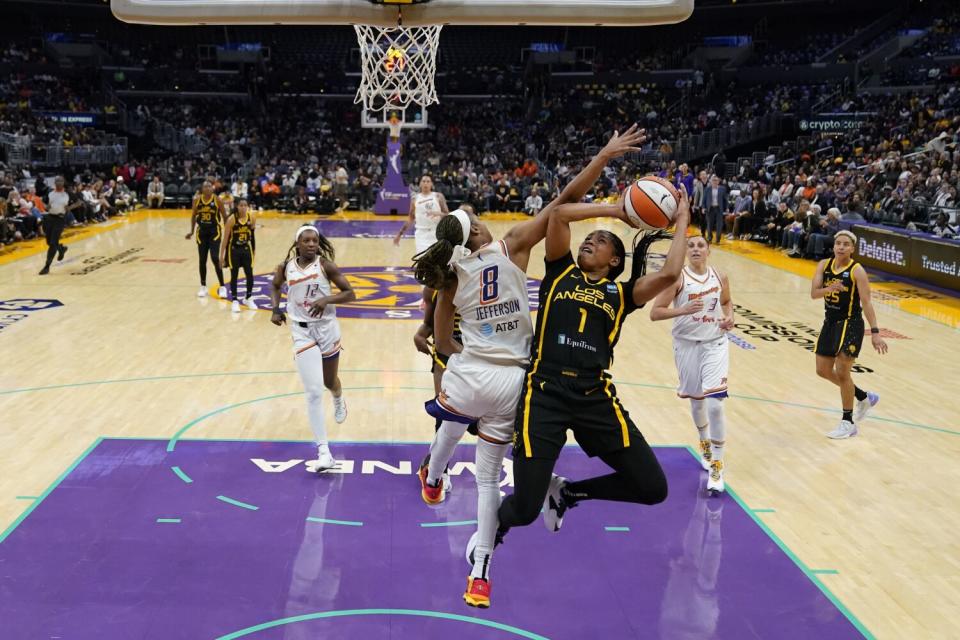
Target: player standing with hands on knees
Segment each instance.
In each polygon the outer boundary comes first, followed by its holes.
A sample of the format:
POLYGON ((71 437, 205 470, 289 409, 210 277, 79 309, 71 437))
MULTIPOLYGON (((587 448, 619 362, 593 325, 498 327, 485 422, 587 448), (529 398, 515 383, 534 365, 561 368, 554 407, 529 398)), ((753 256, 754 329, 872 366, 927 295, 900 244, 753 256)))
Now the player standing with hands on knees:
POLYGON ((287 305, 297 368, 305 389, 308 417, 318 449, 318 459, 307 463, 309 471, 320 472, 333 468, 336 463, 329 449, 322 400, 324 386, 332 392, 336 423, 343 423, 347 416, 347 408, 338 374, 341 332, 334 305, 348 303, 356 299, 356 295, 350 284, 334 262, 335 251, 331 243, 312 226, 306 225, 299 228, 286 258, 276 269, 270 292, 273 311, 271 321, 278 327, 287 320, 279 305, 282 285, 286 282, 288 286, 287 305), (331 282, 339 289, 339 293, 332 294, 331 282))
POLYGON ((725 442, 725 419, 723 401, 728 395, 729 348, 726 334, 734 325, 733 307, 728 277, 707 264, 711 247, 704 237, 695 234, 686 240, 687 265, 673 286, 661 292, 655 300, 650 315, 652 321, 672 319, 675 360, 680 380, 677 392, 679 397, 690 399, 692 416, 698 432, 702 467, 710 473, 706 489, 711 492, 724 492, 723 457, 725 442))

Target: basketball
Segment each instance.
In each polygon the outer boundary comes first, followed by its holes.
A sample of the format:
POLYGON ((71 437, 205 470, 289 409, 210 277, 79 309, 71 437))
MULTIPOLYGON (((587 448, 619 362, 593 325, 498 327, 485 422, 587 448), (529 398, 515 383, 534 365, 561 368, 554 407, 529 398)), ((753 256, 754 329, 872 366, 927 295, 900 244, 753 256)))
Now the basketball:
POLYGON ((624 208, 633 227, 652 231, 666 228, 672 225, 676 214, 679 199, 679 195, 675 187, 664 179, 654 176, 645 176, 627 188, 624 200, 624 208))

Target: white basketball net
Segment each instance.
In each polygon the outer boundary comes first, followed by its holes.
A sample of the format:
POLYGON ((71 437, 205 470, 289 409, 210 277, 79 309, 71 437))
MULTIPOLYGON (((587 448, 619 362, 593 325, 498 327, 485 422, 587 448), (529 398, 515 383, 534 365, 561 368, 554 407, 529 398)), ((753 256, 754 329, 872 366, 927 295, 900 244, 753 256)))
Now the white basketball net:
POLYGON ((361 54, 362 78, 354 103, 362 103, 365 109, 373 111, 384 111, 393 108, 404 108, 413 103, 424 107, 438 102, 435 85, 436 58, 442 25, 431 25, 415 27, 354 25, 361 54))

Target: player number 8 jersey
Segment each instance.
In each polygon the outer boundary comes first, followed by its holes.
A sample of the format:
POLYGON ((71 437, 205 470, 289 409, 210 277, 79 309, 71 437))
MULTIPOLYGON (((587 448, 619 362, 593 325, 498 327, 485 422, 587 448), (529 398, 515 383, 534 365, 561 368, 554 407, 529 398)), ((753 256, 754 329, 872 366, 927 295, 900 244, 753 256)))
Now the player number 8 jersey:
POLYGON ((530 346, 533 333, 525 273, 509 260, 505 244, 501 241, 481 248, 455 265, 458 282, 454 303, 461 317, 460 327, 465 355, 477 357, 496 364, 524 366, 529 362, 530 346))

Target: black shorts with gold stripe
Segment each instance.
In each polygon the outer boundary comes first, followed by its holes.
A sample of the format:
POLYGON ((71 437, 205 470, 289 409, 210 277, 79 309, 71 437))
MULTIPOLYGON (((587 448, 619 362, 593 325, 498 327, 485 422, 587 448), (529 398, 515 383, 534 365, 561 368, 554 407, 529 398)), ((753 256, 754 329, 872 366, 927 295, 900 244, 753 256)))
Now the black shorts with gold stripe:
POLYGON ((437 351, 436 346, 431 346, 431 373, 435 372, 437 367, 443 370, 446 369, 449 356, 443 354, 437 351))
POLYGON ((825 319, 817 341, 815 353, 822 356, 833 357, 842 355, 853 358, 857 358, 860 352, 865 332, 865 326, 861 316, 848 319, 825 319))
POLYGON ((586 454, 592 457, 620 450, 643 438, 618 399, 611 377, 606 372, 586 372, 567 369, 550 370, 541 363, 536 372, 527 374, 520 399, 515 425, 513 457, 557 459, 566 441, 566 430, 571 429, 577 442, 586 454))

